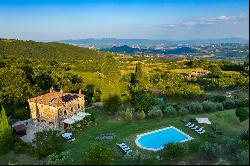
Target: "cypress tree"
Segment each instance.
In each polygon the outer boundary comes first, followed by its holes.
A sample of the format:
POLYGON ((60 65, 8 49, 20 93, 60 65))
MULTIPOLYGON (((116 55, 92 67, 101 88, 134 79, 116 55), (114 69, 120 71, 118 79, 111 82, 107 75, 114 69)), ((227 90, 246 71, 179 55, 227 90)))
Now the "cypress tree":
POLYGON ((2 107, 0 115, 0 142, 2 142, 2 143, 10 145, 12 141, 10 140, 12 140, 11 135, 11 128, 9 124, 9 120, 7 116, 4 108, 2 107))

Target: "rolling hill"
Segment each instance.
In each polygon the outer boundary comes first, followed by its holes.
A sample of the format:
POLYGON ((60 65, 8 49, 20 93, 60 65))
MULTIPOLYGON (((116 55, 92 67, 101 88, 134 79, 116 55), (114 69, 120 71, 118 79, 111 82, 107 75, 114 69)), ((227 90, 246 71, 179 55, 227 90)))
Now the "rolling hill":
POLYGON ((87 48, 84 48, 70 45, 61 43, 51 42, 47 43, 31 41, 16 40, 8 39, 0 39, 0 56, 7 56, 28 58, 37 59, 41 59, 56 60, 63 61, 84 60, 89 60, 100 59, 104 57, 103 53, 100 53, 94 50, 91 50, 87 48))

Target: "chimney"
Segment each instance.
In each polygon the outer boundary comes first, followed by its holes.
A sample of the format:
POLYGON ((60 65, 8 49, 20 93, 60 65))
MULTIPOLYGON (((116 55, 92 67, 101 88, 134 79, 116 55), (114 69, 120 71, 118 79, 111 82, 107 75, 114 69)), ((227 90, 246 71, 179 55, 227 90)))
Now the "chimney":
POLYGON ((51 94, 53 91, 53 86, 51 86, 50 91, 51 94))
POLYGON ((81 89, 79 89, 79 95, 81 95, 81 89))

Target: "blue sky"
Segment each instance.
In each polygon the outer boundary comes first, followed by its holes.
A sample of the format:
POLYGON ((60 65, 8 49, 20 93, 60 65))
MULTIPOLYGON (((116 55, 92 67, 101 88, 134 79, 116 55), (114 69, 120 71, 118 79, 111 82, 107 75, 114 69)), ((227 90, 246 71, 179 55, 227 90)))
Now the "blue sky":
POLYGON ((212 38, 239 37, 248 38, 249 34, 249 15, 248 0, 155 0, 0 0, 0 37, 49 41, 65 39, 94 38, 120 38, 167 39, 203 39, 212 38))

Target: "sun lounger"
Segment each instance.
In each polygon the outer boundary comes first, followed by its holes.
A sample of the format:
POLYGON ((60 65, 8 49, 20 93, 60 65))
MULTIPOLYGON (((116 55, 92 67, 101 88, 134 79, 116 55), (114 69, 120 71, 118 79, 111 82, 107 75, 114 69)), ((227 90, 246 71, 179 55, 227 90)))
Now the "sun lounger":
POLYGON ((201 127, 201 128, 194 130, 197 132, 201 132, 202 131, 204 127, 201 127))
POLYGON ((115 144, 120 148, 118 149, 121 149, 124 154, 127 154, 133 151, 125 144, 123 143, 119 144, 115 144))
POLYGON ((200 127, 196 126, 192 128, 189 129, 195 130, 199 128, 200 127))
POLYGON ((187 127, 193 123, 189 122, 184 126, 188 126, 187 127))
POLYGON ((200 134, 204 134, 205 132, 205 130, 200 131, 202 132, 196 132, 200 134))
POLYGON ((130 150, 132 150, 128 147, 124 147, 123 150, 127 151, 130 150))
POLYGON ((192 124, 193 125, 187 127, 191 128, 195 126, 196 125, 192 124))

